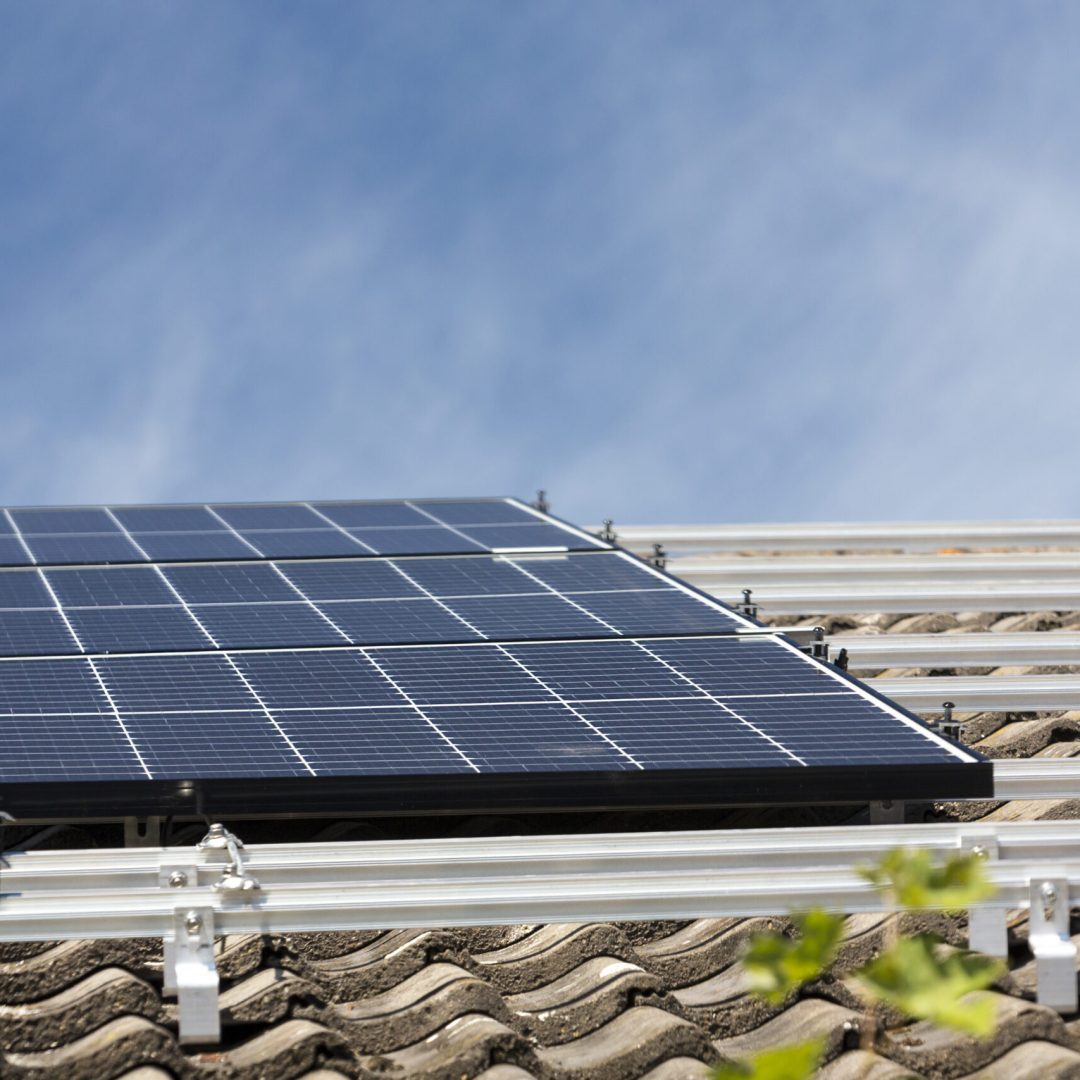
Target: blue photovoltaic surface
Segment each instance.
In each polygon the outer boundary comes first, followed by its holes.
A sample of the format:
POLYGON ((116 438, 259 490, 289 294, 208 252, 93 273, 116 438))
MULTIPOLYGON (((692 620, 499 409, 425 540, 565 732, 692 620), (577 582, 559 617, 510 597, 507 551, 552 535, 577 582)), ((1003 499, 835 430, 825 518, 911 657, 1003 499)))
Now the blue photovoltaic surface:
POLYGON ((170 561, 213 559, 258 559, 261 555, 239 536, 227 531, 214 532, 138 533, 133 535, 134 539, 151 560, 170 561))
POLYGON ((606 635, 610 632, 603 624, 562 598, 547 593, 522 596, 490 596, 454 599, 449 605, 485 636, 494 640, 512 640, 539 637, 589 637, 606 635))
POLYGON ((365 656, 353 650, 294 652, 253 652, 237 655, 234 660, 258 696, 271 710, 391 705, 404 705, 407 701, 365 656))
MULTIPOLYGON (((40 609, 36 610, 0 610, 0 655, 13 656, 45 655, 79 652, 78 648, 59 613, 54 610, 40 609)), ((4 751, 0 745, 0 755, 4 751)))
POLYGON ((333 709, 317 712, 302 710, 280 713, 279 719, 284 732, 316 772, 339 775, 470 773, 474 771, 460 752, 456 751, 417 711, 407 705, 394 708, 333 709))
POLYGON ((482 636, 433 600, 422 598, 413 600, 359 601, 326 602, 321 609, 355 644, 478 640, 482 636))
POLYGON ((184 779, 192 776, 209 777, 243 776, 247 777, 300 776, 311 774, 298 755, 291 749, 278 728, 263 712, 180 714, 160 712, 146 715, 125 715, 125 725, 154 776, 163 779, 184 779))
POLYGON ((65 716, 7 717, 0 715, 0 746, 4 747, 0 776, 9 782, 79 781, 87 779, 89 775, 98 780, 142 780, 147 776, 118 722, 112 718, 92 716, 65 716))
POLYGON ((113 534, 84 534, 24 535, 24 539, 38 564, 76 564, 126 562, 146 562, 145 558, 127 538, 118 532, 113 534))
POLYGON ((120 531, 116 524, 103 509, 36 509, 12 510, 11 515, 18 529, 24 534, 115 533, 120 531))
POLYGON ((154 567, 133 567, 60 569, 46 571, 45 575, 60 604, 65 607, 132 606, 175 604, 177 600, 154 567))
POLYGON ((197 618, 221 648, 231 648, 341 644, 349 639, 338 632, 313 608, 302 602, 295 601, 290 603, 244 604, 206 604, 192 610, 197 618))
POLYGON ((181 607, 66 608, 67 618, 86 653, 153 652, 187 649, 203 649, 211 647, 210 641, 181 607))
POLYGON ((412 504, 431 517, 454 526, 466 526, 511 523, 535 523, 539 520, 536 515, 514 504, 496 500, 484 500, 443 502, 435 501, 417 501, 412 504))
POLYGON ((274 558, 325 556, 357 556, 365 553, 365 547, 345 533, 331 528, 284 531, 243 532, 242 536, 265 556, 274 558))
POLYGON ((22 608, 55 607, 52 598, 36 571, 8 570, 0 570, 0 608, 22 608))
POLYGON ((373 553, 387 555, 479 552, 486 550, 483 544, 451 530, 433 525, 429 527, 409 528, 385 528, 381 529, 365 528, 347 530, 349 534, 359 540, 373 553))
POLYGON ((204 507, 119 507, 113 509, 113 514, 123 527, 133 533, 153 532, 216 531, 223 529, 223 522, 204 507))
MULTIPOLYGON (((425 595, 391 564, 375 561, 290 562, 281 566, 282 573, 308 598, 315 601, 323 600, 376 599, 418 597, 425 595)), ((410 575, 414 562, 410 561, 404 564, 410 575)))
POLYGON ((402 504, 389 503, 381 504, 366 504, 360 503, 348 504, 316 503, 313 507, 337 525, 348 528, 411 526, 431 525, 433 520, 412 507, 402 504))
POLYGON ((524 773, 625 774, 647 771, 957 764, 966 757, 775 637, 736 635, 748 621, 630 558, 506 499, 403 502, 26 509, 0 516, 0 560, 16 566, 27 562, 23 539, 45 570, 0 570, 0 655, 53 659, 0 659, 0 782, 379 776, 420 777, 524 773), (536 547, 569 548, 566 554, 528 555, 536 547), (491 548, 526 553, 493 556, 491 548))
POLYGON ((481 771, 507 772, 526 771, 622 771, 636 768, 634 762, 566 706, 555 701, 523 704, 509 710, 501 706, 435 707, 426 709, 425 713, 469 759, 481 771))
POLYGON ((13 566, 30 565, 33 561, 22 542, 13 536, 0 536, 0 560, 6 565, 13 566))
POLYGON ((185 602, 192 604, 259 602, 264 601, 289 601, 297 599, 297 593, 273 566, 263 563, 235 564, 175 565, 163 568, 163 573, 185 602))

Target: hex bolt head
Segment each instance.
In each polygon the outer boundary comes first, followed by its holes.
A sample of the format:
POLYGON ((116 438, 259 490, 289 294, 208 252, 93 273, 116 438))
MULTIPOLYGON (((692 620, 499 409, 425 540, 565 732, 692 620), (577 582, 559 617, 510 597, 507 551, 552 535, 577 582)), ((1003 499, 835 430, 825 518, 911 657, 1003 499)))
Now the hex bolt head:
POLYGON ((1040 896, 1042 900, 1044 918, 1048 920, 1052 919, 1056 905, 1057 899, 1057 890, 1055 886, 1052 882, 1044 882, 1040 887, 1040 896))
POLYGON ((168 885, 173 888, 181 888, 187 886, 188 882, 188 875, 182 871, 176 870, 169 875, 168 881, 168 885))
POLYGON ((193 936, 197 934, 201 931, 203 924, 202 918, 197 912, 193 911, 186 916, 184 925, 188 933, 193 936))

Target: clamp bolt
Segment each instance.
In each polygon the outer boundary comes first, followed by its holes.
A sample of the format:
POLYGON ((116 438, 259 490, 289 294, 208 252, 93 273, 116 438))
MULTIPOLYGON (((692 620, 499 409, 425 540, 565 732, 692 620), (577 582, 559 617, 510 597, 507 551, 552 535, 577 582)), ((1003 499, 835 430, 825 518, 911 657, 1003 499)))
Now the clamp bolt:
POLYGON ((181 888, 188 885, 188 875, 182 871, 177 870, 172 872, 169 876, 168 881, 168 885, 173 888, 181 888))
POLYGON ((203 921, 201 916, 195 911, 190 911, 185 919, 185 928, 189 934, 193 936, 199 933, 203 926, 203 921))

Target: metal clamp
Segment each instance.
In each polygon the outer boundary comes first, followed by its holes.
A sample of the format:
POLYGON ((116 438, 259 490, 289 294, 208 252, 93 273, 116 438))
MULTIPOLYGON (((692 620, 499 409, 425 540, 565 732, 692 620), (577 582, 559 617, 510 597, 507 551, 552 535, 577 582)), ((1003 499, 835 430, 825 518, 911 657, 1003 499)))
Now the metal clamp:
POLYGON ((1076 965, 1077 948, 1070 938, 1070 909, 1069 888, 1067 878, 1031 878, 1029 908, 1029 945, 1036 960, 1037 986, 1037 1002, 1065 1013, 1076 1012, 1078 1004, 1076 965))
POLYGON ((258 891, 261 887, 257 879, 246 873, 242 852, 243 842, 220 823, 211 824, 207 834, 196 846, 201 850, 221 850, 227 853, 230 861, 224 869, 222 875, 213 886, 216 891, 228 893, 241 893, 258 891))
POLYGON ((617 538, 614 528, 614 524, 613 519, 604 519, 603 523, 603 527, 601 531, 598 535, 600 540, 610 543, 615 543, 617 538))
POLYGON ((658 543, 653 543, 653 553, 648 560, 651 565, 658 569, 665 569, 667 562, 667 554, 662 544, 658 543))
POLYGON ((742 604, 735 604, 735 610, 746 617, 756 619, 758 614, 758 606, 752 602, 752 591, 749 587, 742 590, 743 599, 742 604))

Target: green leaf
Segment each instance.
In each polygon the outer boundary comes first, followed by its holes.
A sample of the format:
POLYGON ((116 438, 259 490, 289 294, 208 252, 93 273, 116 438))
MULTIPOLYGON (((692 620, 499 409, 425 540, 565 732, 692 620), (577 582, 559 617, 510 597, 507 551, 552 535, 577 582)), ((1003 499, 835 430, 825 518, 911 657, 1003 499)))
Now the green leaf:
POLYGON ((950 856, 942 866, 933 866, 931 853, 923 849, 896 848, 885 855, 876 867, 860 869, 860 874, 879 889, 891 893, 901 907, 917 910, 932 909, 959 911, 993 895, 994 887, 986 878, 984 860, 972 853, 960 853, 950 856))
POLYGON ((771 1004, 779 1004, 805 983, 819 976, 832 962, 840 939, 843 922, 842 917, 819 910, 813 910, 794 919, 799 936, 793 939, 774 932, 755 935, 743 960, 751 991, 771 1004))
POLYGON ((808 1080, 816 1070, 824 1052, 824 1040, 813 1041, 760 1052, 744 1062, 719 1065, 713 1072, 713 1080, 808 1080))
POLYGON ((940 957, 935 949, 937 941, 932 935, 919 935, 913 938, 901 939, 890 949, 867 965, 857 977, 870 995, 893 1005, 914 1018, 930 1020, 942 1026, 984 1037, 992 1034, 995 1024, 994 1002, 989 999, 960 1001, 966 994, 987 988, 1002 974, 1006 966, 1000 961, 969 952, 955 952, 940 957))

